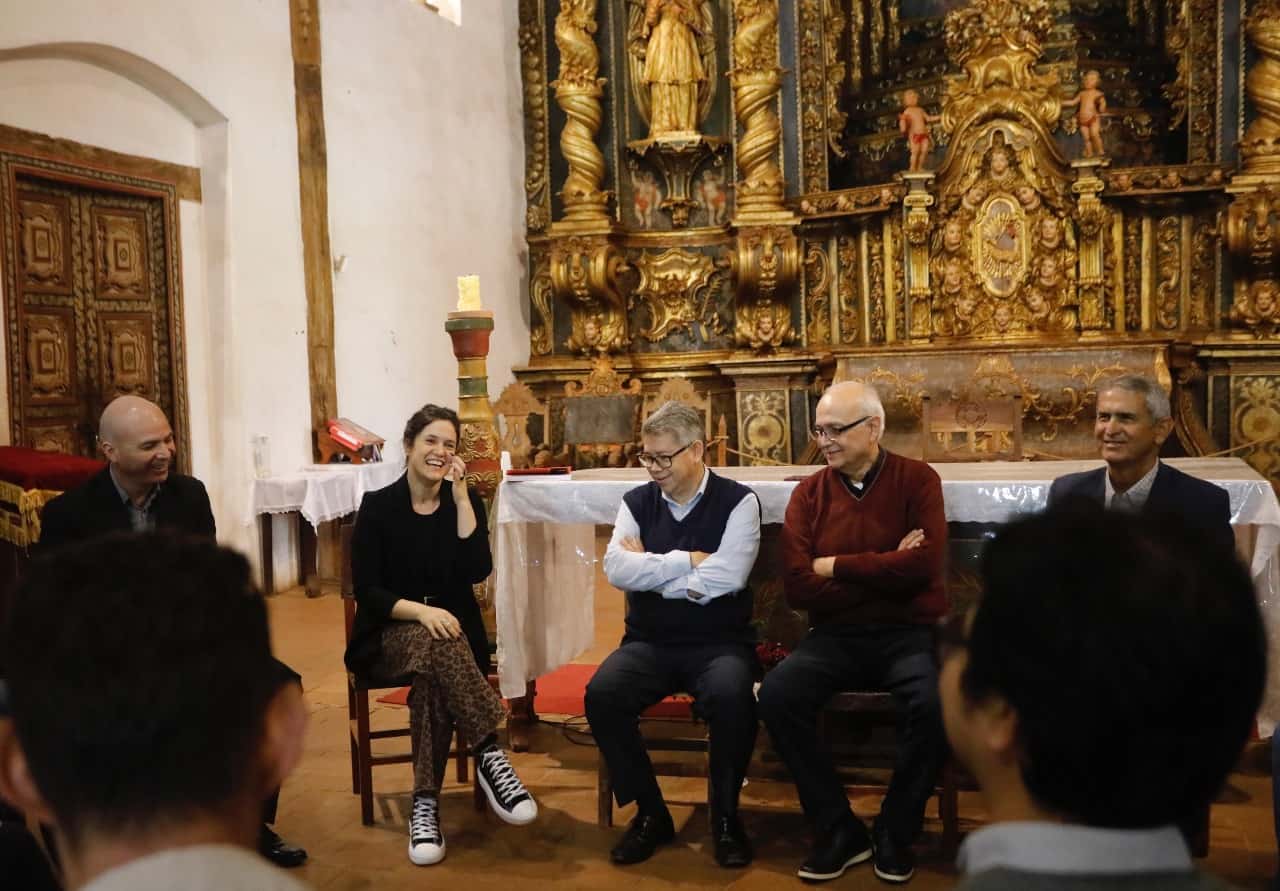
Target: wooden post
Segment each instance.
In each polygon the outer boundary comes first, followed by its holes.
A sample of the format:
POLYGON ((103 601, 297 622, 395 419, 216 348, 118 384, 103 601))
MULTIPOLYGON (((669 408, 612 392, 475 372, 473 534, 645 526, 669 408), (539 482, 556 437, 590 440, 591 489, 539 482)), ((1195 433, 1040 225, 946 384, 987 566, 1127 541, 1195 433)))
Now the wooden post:
POLYGON ((311 440, 315 451, 315 432, 323 427, 328 419, 337 415, 332 271, 327 210, 327 154, 322 97, 319 0, 290 0, 289 6, 295 83, 301 220, 307 311, 307 329, 311 427, 311 440))

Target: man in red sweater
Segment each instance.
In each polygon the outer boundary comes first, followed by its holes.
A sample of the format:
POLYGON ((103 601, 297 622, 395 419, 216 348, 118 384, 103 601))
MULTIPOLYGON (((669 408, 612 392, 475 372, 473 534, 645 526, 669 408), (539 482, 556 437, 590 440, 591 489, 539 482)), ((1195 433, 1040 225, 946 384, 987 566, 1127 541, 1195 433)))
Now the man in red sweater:
POLYGON ((788 657, 767 675, 759 694, 759 709, 776 747, 795 780, 803 808, 814 827, 815 845, 797 875, 812 882, 837 878, 853 865, 874 858, 874 874, 888 882, 907 882, 915 872, 911 846, 920 831, 925 807, 945 755, 934 649, 934 625, 945 612, 944 561, 947 531, 940 478, 926 463, 886 452, 879 444, 884 428, 884 409, 873 387, 847 381, 830 387, 818 403, 813 433, 829 465, 796 486, 788 507, 782 535, 787 601, 810 614, 811 630, 788 657), (818 741, 817 715, 834 693, 852 689, 888 689, 899 703, 898 751, 893 777, 872 832, 853 814, 830 757, 818 741))

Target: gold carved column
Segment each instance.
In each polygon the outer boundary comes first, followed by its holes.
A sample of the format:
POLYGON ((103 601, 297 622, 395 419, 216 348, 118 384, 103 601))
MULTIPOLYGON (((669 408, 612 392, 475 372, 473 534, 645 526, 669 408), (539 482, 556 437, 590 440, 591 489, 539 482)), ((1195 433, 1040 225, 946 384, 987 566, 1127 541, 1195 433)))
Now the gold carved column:
POLYGON ((1234 296, 1228 320, 1245 337, 1268 339, 1276 337, 1280 324, 1280 287, 1276 268, 1280 260, 1280 1, 1264 0, 1251 11, 1245 21, 1246 34, 1258 57, 1244 83, 1247 97, 1256 116, 1246 131, 1240 147, 1244 170, 1235 176, 1226 191, 1235 197, 1227 213, 1226 244, 1234 262, 1234 296))
POLYGON ((778 64, 778 0, 734 0, 733 67, 729 74, 733 90, 734 112, 741 130, 735 143, 738 173, 736 213, 733 222, 737 232, 733 263, 737 307, 735 344, 763 353, 794 343, 796 336, 791 320, 790 297, 796 285, 800 268, 800 246, 793 227, 797 219, 785 206, 785 184, 779 159, 782 132, 777 108, 784 70, 778 64))
POLYGON ((606 79, 598 77, 600 56, 594 37, 597 30, 597 0, 561 0, 554 30, 561 66, 554 87, 556 100, 567 116, 560 137, 560 147, 569 169, 561 193, 563 217, 551 225, 548 273, 553 295, 570 307, 571 332, 567 345, 573 351, 589 355, 624 351, 628 343, 625 301, 618 288, 617 275, 625 263, 611 236, 614 226, 608 210, 609 193, 601 188, 605 174, 605 158, 595 141, 603 119, 602 101, 606 79))

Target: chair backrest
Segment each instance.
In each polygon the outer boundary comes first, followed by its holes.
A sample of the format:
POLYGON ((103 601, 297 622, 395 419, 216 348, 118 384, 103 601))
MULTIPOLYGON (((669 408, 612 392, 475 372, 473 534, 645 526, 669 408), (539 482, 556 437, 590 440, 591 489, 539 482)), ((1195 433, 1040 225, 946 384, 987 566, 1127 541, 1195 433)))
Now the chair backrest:
POLYGON ((638 451, 639 426, 642 398, 640 380, 634 379, 624 381, 606 355, 594 359, 591 372, 582 380, 572 380, 565 384, 563 443, 570 449, 574 467, 623 466, 634 463, 633 454, 638 451))
POLYGON ((531 465, 531 454, 535 445, 529 431, 530 417, 538 417, 541 421, 539 442, 545 442, 549 434, 549 428, 546 405, 538 399, 526 384, 516 381, 507 385, 492 406, 495 416, 501 420, 500 449, 509 453, 514 468, 525 468, 531 465))
POLYGON ((962 396, 943 401, 933 399, 926 395, 922 401, 922 431, 924 438, 923 456, 926 461, 944 462, 951 461, 1022 460, 1022 397, 1018 395, 985 399, 969 399, 962 396))
POLYGON ((354 521, 350 523, 341 523, 339 527, 340 541, 340 592, 344 609, 345 644, 350 644, 356 610, 354 591, 352 565, 352 540, 354 529, 354 521))
POLYGON ((724 466, 727 462, 727 421, 722 413, 713 432, 711 398, 698 392, 690 381, 682 376, 666 379, 657 390, 647 395, 644 402, 644 418, 646 419, 663 404, 672 401, 684 403, 698 411, 704 417, 704 436, 707 443, 706 464, 713 466, 724 466))

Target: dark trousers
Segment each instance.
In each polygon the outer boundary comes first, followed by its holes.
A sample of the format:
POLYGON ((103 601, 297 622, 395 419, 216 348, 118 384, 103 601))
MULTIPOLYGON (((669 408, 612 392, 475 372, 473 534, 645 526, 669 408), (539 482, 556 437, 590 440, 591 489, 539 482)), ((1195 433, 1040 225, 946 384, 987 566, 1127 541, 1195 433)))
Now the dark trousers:
POLYGON ((695 698, 694 714, 707 722, 710 736, 709 765, 713 813, 719 816, 735 815, 740 791, 753 748, 757 729, 756 705, 752 689, 755 671, 754 651, 748 644, 662 644, 627 640, 605 660, 587 686, 585 697, 586 714, 598 746, 608 767, 619 806, 636 800, 643 813, 659 813, 666 808, 637 723, 640 713, 674 692, 685 691, 695 698))
POLYGON ((830 754, 821 747, 816 726, 819 712, 835 693, 848 690, 888 690, 898 703, 897 752, 893 775, 876 824, 901 845, 913 842, 921 830, 925 805, 932 793, 947 750, 942 726, 932 628, 921 626, 878 626, 822 627, 812 630, 783 662, 768 673, 760 691, 759 708, 774 745, 793 775, 804 811, 819 832, 826 832, 851 813, 845 791, 836 773, 830 754))

